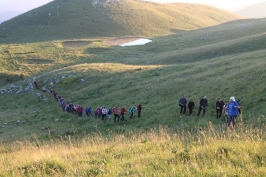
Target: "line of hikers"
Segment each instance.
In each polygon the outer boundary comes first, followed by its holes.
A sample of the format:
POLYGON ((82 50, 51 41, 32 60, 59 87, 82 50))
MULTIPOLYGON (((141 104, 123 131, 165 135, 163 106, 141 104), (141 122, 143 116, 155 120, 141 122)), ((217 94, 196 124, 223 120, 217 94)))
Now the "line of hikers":
MULTIPOLYGON (((88 117, 93 115, 93 114, 91 106, 88 106, 88 107, 84 109, 83 107, 79 105, 75 105, 72 103, 66 102, 58 93, 53 90, 50 91, 50 92, 53 96, 59 103, 63 111, 65 111, 69 113, 77 114, 80 117, 82 117, 84 113, 88 117)), ((108 109, 103 106, 104 107, 99 107, 94 110, 94 116, 102 119, 103 121, 109 119, 107 120, 111 120, 112 116, 112 112, 114 116, 114 122, 121 121, 119 120, 124 121, 125 119, 125 113, 127 112, 126 107, 127 106, 123 106, 120 110, 118 107, 115 107, 108 109)), ((139 119, 141 115, 142 106, 140 103, 139 105, 131 107, 129 110, 130 116, 129 118, 132 119, 135 111, 136 111, 139 119)))
MULTIPOLYGON (((224 103, 220 97, 217 99, 216 104, 216 117, 217 119, 221 118, 222 114, 223 114, 226 119, 226 123, 229 127, 232 123, 232 126, 235 126, 235 122, 238 115, 239 114, 241 114, 241 109, 240 100, 236 101, 234 97, 232 96, 231 98, 224 103)), ((186 112, 186 108, 190 109, 189 110, 189 114, 191 117, 194 107, 195 109, 195 104, 193 99, 190 100, 188 104, 187 105, 187 101, 184 95, 183 94, 178 103, 180 107, 180 114, 185 114, 186 112)), ((200 99, 199 107, 198 110, 197 115, 200 116, 201 114, 201 112, 203 112, 202 115, 204 118, 208 104, 207 98, 205 95, 204 97, 200 99)))

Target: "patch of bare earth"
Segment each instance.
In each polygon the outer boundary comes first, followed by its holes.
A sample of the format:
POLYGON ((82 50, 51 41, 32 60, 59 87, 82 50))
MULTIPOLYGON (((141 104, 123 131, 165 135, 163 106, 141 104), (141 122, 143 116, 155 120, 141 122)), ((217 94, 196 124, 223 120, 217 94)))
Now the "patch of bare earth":
POLYGON ((76 48, 88 45, 92 43, 91 41, 66 41, 62 43, 62 44, 64 48, 76 48))
POLYGON ((109 44, 107 45, 111 45, 115 46, 131 42, 141 39, 142 38, 132 37, 128 37, 124 38, 115 38, 106 40, 105 43, 109 44))

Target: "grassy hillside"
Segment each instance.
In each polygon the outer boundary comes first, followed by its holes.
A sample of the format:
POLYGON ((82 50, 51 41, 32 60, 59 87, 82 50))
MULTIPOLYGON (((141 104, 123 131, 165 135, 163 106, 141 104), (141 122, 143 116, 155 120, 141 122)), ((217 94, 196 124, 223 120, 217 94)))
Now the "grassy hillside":
POLYGON ((126 36, 159 36, 172 33, 174 29, 186 30, 197 29, 203 27, 211 26, 241 18, 235 14, 218 9, 210 6, 187 4, 159 4, 148 2, 143 2, 131 0, 121 0, 116 3, 102 1, 84 0, 56 0, 39 8, 30 11, 1 24, 0 37, 1 43, 12 42, 34 42, 54 40, 90 38, 126 36))
POLYGON ((173 30, 174 34, 161 37, 154 37, 152 42, 143 46, 127 47, 112 46, 107 44, 108 38, 89 38, 73 39, 18 43, 1 43, 0 48, 0 101, 0 154, 1 176, 166 176, 265 176, 265 108, 266 92, 264 84, 266 76, 266 63, 265 40, 266 18, 255 20, 237 20, 215 26, 194 30, 173 30), (138 104, 144 105, 141 118, 134 117, 130 120, 127 112, 125 122, 104 121, 94 117, 82 117, 64 112, 49 92, 52 89, 56 90, 65 100, 85 107, 90 105, 94 109, 101 106, 109 108, 115 106, 129 108, 138 104), (216 119, 215 104, 217 97, 221 97, 225 101, 232 95, 241 100, 243 114, 238 117, 236 127, 232 129, 225 126, 224 119, 216 119), (183 93, 187 99, 195 99, 196 107, 192 116, 179 115, 178 101, 183 93), (205 118, 196 116, 199 99, 206 95, 209 104, 205 118), (34 76, 41 89, 37 90, 32 85, 34 76), (42 87, 48 91, 42 93, 42 87))
POLYGON ((2 77, 3 89, 0 120, 3 127, 0 132, 3 140, 19 139, 23 137, 31 137, 33 133, 40 137, 46 138, 50 135, 57 136, 68 134, 79 134, 83 132, 95 132, 99 131, 103 133, 110 131, 117 133, 131 131, 143 131, 152 127, 162 125, 173 129, 192 130, 196 127, 206 126, 209 121, 215 125, 223 125, 224 121, 215 119, 215 102, 218 96, 226 100, 233 95, 238 99, 242 100, 244 113, 239 119, 243 124, 259 126, 265 122, 263 115, 265 114, 265 91, 264 87, 265 67, 265 19, 260 20, 246 20, 236 21, 204 29, 192 31, 181 31, 169 36, 154 38, 153 42, 144 46, 124 47, 109 46, 99 39, 91 40, 89 45, 77 48, 63 48, 64 41, 59 41, 19 44, 9 44, 1 45, 2 55, 2 66, 5 70, 6 77, 2 77), (127 109, 140 103, 144 106, 142 119, 136 118, 115 124, 111 121, 104 123, 99 119, 84 117, 80 119, 76 116, 62 111, 59 105, 49 93, 44 93, 38 90, 32 89, 24 91, 33 81, 35 75, 40 86, 48 89, 54 89, 68 101, 85 107, 90 105, 94 108, 102 106, 111 107, 116 106, 120 108, 125 105, 127 109), (209 105, 207 117, 203 119, 196 116, 196 109, 192 118, 185 116, 179 116, 177 102, 182 94, 186 95, 187 99, 195 99, 197 105, 201 97, 208 95, 209 105), (4 82, 15 84, 4 86, 4 82), (22 88, 24 92, 16 94, 22 88))

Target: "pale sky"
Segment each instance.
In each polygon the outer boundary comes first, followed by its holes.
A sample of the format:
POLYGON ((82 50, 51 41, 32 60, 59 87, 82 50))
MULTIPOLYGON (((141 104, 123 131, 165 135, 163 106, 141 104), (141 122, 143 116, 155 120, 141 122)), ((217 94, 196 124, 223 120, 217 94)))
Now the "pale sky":
MULTIPOLYGON (((265 1, 266 0, 148 0, 154 2, 161 3, 180 2, 191 3, 204 4, 214 6, 222 9, 229 10, 237 10, 250 5, 265 1)), ((53 0, 0 0, 0 12, 9 11, 20 11, 25 12, 30 10, 39 6, 41 6, 53 0)))
POLYGON ((266 0, 148 0, 153 2, 162 3, 179 2, 192 3, 200 4, 204 4, 214 6, 222 9, 229 10, 237 10, 248 6, 254 4, 265 1, 266 0))

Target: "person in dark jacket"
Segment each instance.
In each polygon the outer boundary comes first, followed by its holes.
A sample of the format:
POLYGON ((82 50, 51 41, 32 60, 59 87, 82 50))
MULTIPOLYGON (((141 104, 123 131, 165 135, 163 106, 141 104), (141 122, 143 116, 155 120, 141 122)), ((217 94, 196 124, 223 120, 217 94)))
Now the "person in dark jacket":
POLYGON ((39 87, 35 78, 32 80, 35 82, 33 82, 37 90, 38 88, 39 90, 39 87))
POLYGON ((185 114, 186 112, 187 101, 184 95, 183 94, 179 101, 180 110, 180 114, 185 114))
POLYGON ((192 112, 195 106, 194 100, 192 99, 191 99, 188 104, 189 114, 190 117, 192 114, 192 112))
POLYGON ((217 119, 220 118, 221 118, 223 110, 224 103, 220 97, 217 99, 216 106, 216 115, 217 119))
POLYGON ((208 105, 207 101, 207 97, 205 95, 200 101, 200 103, 198 111, 198 117, 200 115, 201 111, 203 111, 203 115, 201 116, 204 116, 206 112, 206 109, 208 105))
POLYGON ((242 112, 241 110, 241 106, 240 101, 242 100, 238 100, 237 102, 240 108, 237 110, 239 110, 239 114, 243 113, 242 112))
POLYGON ((137 107, 138 118, 140 118, 141 114, 142 106, 140 103, 137 107))

